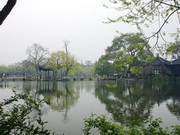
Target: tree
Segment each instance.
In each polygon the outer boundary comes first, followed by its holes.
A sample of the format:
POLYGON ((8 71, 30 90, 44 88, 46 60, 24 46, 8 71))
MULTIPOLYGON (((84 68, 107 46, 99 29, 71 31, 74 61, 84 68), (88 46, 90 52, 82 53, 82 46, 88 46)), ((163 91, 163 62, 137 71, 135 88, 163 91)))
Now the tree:
POLYGON ((65 40, 64 43, 65 51, 64 64, 65 62, 64 67, 62 73, 63 71, 62 76, 62 77, 67 76, 70 70, 76 67, 77 67, 78 64, 77 61, 74 56, 73 56, 69 53, 68 48, 69 41, 65 40))
POLYGON ((48 67, 52 70, 53 74, 53 79, 56 79, 57 78, 57 74, 59 70, 63 68, 64 64, 63 58, 65 57, 65 52, 61 51, 57 51, 52 53, 51 53, 48 59, 47 63, 47 67, 48 67))
POLYGON ((150 60, 152 60, 153 56, 152 52, 150 50, 150 46, 147 42, 143 34, 139 33, 129 33, 127 34, 122 34, 118 37, 114 38, 113 42, 112 40, 112 45, 107 48, 106 51, 106 56, 110 57, 109 58, 109 60, 113 61, 113 62, 120 70, 124 72, 125 75, 137 74, 140 71, 141 67, 140 65, 144 62, 146 62, 150 60))
POLYGON ((63 51, 58 51, 51 53, 49 59, 48 57, 47 65, 53 72, 53 77, 56 81, 57 75, 57 74, 60 70, 62 74, 61 77, 61 78, 65 76, 69 73, 69 71, 76 67, 78 64, 74 57, 72 55, 68 54, 63 51))
POLYGON ((8 1, 4 7, 0 12, 0 26, 9 14, 15 5, 16 4, 16 0, 8 0, 8 1))
POLYGON ((7 67, 4 65, 0 65, 0 73, 6 73, 7 71, 7 67))
POLYGON ((21 72, 27 76, 27 77, 31 77, 36 74, 33 74, 36 72, 35 65, 34 67, 33 63, 30 62, 32 61, 24 60, 18 64, 18 68, 20 71, 21 72))
POLYGON ((70 70, 75 69, 77 67, 78 67, 79 64, 78 63, 74 56, 70 55, 72 54, 66 53, 65 56, 66 54, 64 61, 64 66, 62 72, 63 70, 63 76, 67 76, 70 70))
POLYGON ((107 57, 107 55, 105 56, 106 55, 102 55, 99 60, 95 63, 95 74, 97 74, 103 76, 108 76, 119 73, 117 71, 117 66, 116 68, 114 64, 110 62, 110 58, 107 57))
POLYGON ((178 41, 177 41, 174 43, 170 43, 169 46, 166 51, 168 56, 170 54, 171 57, 172 55, 172 59, 180 59, 180 40, 178 41))
POLYGON ((89 60, 86 60, 84 65, 87 66, 91 66, 92 64, 93 63, 89 60))
MULTIPOLYGON (((108 0, 116 6, 114 7, 117 11, 121 12, 119 17, 116 19, 112 19, 108 18, 108 23, 112 23, 121 21, 127 23, 131 24, 136 25, 139 30, 142 30, 142 24, 143 24, 148 27, 152 24, 156 22, 159 27, 154 34, 149 37, 149 39, 154 36, 157 38, 156 45, 158 45, 158 41, 159 37, 162 37, 163 41, 164 40, 162 31, 163 27, 167 24, 171 17, 175 14, 177 14, 177 18, 180 24, 180 11, 179 13, 180 7, 180 1, 178 0, 108 0)), ((177 30, 176 37, 179 37, 179 29, 177 26, 177 30)), ((108 8, 110 8, 106 5, 103 5, 108 8)))
POLYGON ((41 45, 37 44, 33 44, 32 46, 28 47, 28 50, 27 48, 26 52, 28 55, 28 61, 32 63, 36 70, 36 75, 38 79, 38 75, 39 67, 40 65, 45 63, 47 59, 46 60, 46 56, 49 52, 47 48, 45 48, 41 45))
POLYGON ((6 74, 6 76, 18 75, 21 74, 19 70, 18 71, 18 67, 17 64, 12 64, 10 65, 0 65, 0 76, 1 78, 3 74, 6 74))
POLYGON ((90 60, 86 60, 85 63, 86 64, 81 64, 81 73, 82 73, 88 77, 90 77, 91 79, 92 75, 94 75, 94 72, 95 64, 93 64, 90 60))

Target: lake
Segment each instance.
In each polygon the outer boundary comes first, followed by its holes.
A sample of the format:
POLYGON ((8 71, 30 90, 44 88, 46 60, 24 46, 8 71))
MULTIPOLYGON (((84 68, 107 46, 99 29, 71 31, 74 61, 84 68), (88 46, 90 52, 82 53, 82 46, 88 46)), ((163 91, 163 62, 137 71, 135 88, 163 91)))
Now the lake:
MULTIPOLYGON (((161 82, 157 81, 153 82, 133 81, 127 80, 129 81, 73 81, 65 82, 37 81, 28 81, 0 82, 0 101, 11 96, 13 87, 19 92, 26 91, 27 89, 31 91, 30 94, 37 98, 47 98, 51 101, 50 105, 44 105, 42 109, 43 111, 43 119, 49 123, 45 125, 49 129, 60 135, 83 135, 82 131, 84 123, 84 118, 89 117, 93 113, 100 115, 105 115, 109 118, 111 118, 115 121, 124 124, 128 124, 129 120, 140 120, 142 121, 148 119, 149 116, 154 116, 154 118, 161 118, 163 122, 162 127, 167 127, 173 125, 180 125, 180 83, 167 81, 161 82)), ((93 135, 98 134, 94 132, 93 135)))

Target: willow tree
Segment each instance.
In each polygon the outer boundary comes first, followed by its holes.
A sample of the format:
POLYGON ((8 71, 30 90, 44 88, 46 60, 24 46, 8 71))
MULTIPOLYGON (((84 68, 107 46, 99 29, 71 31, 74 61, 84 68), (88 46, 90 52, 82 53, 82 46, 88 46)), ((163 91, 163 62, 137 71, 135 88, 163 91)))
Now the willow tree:
POLYGON ((52 70, 53 74, 53 79, 56 80, 57 78, 57 73, 60 72, 62 73, 61 79, 64 75, 65 77, 69 72, 71 70, 75 68, 76 68, 77 64, 78 66, 76 59, 75 60, 74 56, 73 56, 68 53, 63 52, 65 51, 58 51, 51 53, 49 57, 47 62, 47 66, 52 70))
POLYGON ((8 0, 8 2, 6 4, 0 12, 0 26, 9 14, 15 5, 16 4, 16 0, 8 0))
MULTIPOLYGON (((121 22, 130 23, 128 24, 136 25, 138 29, 142 31, 143 25, 147 27, 149 28, 147 29, 153 28, 152 32, 154 33, 147 38, 149 39, 156 36, 156 40, 157 38, 155 45, 158 45, 158 41, 161 36, 161 39, 165 41, 164 36, 166 32, 161 31, 165 25, 167 25, 168 22, 172 17, 176 17, 178 25, 176 26, 171 26, 171 28, 177 28, 177 30, 173 31, 175 38, 179 38, 180 29, 179 31, 180 20, 180 1, 178 0, 108 0, 112 3, 112 7, 111 4, 107 5, 103 5, 108 8, 112 8, 120 12, 120 14, 116 19, 108 18, 108 23, 121 22), (155 27, 155 24, 157 24, 157 27, 155 27), (156 29, 155 31, 153 30, 156 29)), ((174 22, 174 18, 172 19, 174 22)))

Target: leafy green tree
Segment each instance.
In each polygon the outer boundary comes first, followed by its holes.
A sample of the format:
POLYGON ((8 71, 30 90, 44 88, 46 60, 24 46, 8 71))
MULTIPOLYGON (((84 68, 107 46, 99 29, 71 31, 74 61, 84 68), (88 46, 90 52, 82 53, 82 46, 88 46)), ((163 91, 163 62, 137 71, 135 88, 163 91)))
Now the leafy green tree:
POLYGON ((77 69, 79 65, 77 61, 74 56, 73 57, 70 53, 66 53, 65 56, 66 57, 63 57, 64 66, 62 70, 63 76, 63 77, 68 75, 69 72, 74 69, 77 69))
POLYGON ((56 79, 57 77, 57 73, 61 71, 62 74, 61 79, 64 75, 65 77, 69 72, 71 70, 77 67, 78 65, 78 63, 74 57, 75 56, 73 56, 68 53, 68 54, 63 51, 58 51, 51 53, 49 59, 48 57, 47 65, 53 72, 53 78, 56 79))
MULTIPOLYGON (((128 23, 134 25, 136 25, 139 30, 142 30, 143 25, 144 25, 149 28, 148 29, 152 28, 154 31, 154 25, 151 24, 157 24, 157 28, 155 32, 149 38, 149 39, 154 36, 156 36, 157 40, 156 44, 158 44, 158 40, 161 36, 164 41, 163 35, 164 35, 162 31, 163 28, 168 22, 172 17, 177 17, 177 23, 180 23, 180 11, 179 13, 180 7, 180 1, 178 0, 108 0, 112 3, 107 6, 108 5, 103 5, 108 8, 111 8, 111 4, 113 5, 113 8, 119 12, 120 12, 120 16, 115 19, 112 19, 108 18, 108 23, 112 23, 121 21, 122 22, 128 23)), ((177 24, 177 33, 176 31, 175 37, 179 37, 179 28, 177 24)))
POLYGON ((116 68, 114 64, 110 62, 110 58, 106 55, 102 55, 99 60, 95 63, 95 74, 97 74, 103 76, 107 76, 111 75, 116 74, 118 73, 117 66, 116 68))
POLYGON ((118 37, 114 38, 113 42, 112 40, 112 45, 107 48, 106 50, 106 54, 114 63, 121 71, 123 71, 126 76, 139 73, 141 70, 141 64, 144 62, 146 62, 153 59, 153 55, 151 51, 150 52, 150 47, 142 33, 128 33, 126 34, 122 34, 118 37))
POLYGON ((170 43, 169 46, 166 51, 167 53, 168 56, 169 54, 172 58, 173 59, 179 59, 180 57, 180 41, 176 41, 175 43, 170 43))
POLYGON ((64 60, 66 55, 65 52, 61 51, 58 51, 51 53, 49 59, 48 57, 47 66, 48 67, 52 70, 53 74, 53 79, 56 79, 57 77, 58 70, 59 72, 64 66, 64 60))

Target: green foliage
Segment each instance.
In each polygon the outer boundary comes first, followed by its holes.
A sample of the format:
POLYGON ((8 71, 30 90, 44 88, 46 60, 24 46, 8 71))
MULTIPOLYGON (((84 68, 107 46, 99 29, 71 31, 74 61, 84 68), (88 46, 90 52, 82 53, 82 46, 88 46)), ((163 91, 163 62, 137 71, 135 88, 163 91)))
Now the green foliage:
POLYGON ((48 67, 52 70, 54 75, 54 79, 56 79, 56 76, 59 71, 61 71, 64 76, 66 76, 69 72, 69 71, 73 69, 77 69, 77 68, 79 65, 74 56, 70 55, 70 54, 63 51, 57 51, 52 53, 51 52, 49 59, 48 57, 47 67, 48 67))
POLYGON ((139 68, 134 66, 134 67, 131 68, 130 71, 132 74, 137 74, 139 72, 139 68))
POLYGON ((8 66, 4 65, 0 65, 0 73, 9 73, 9 74, 13 73, 17 73, 18 72, 17 69, 17 65, 13 64, 11 65, 6 65, 8 66))
POLYGON ((95 64, 94 70, 95 74, 101 75, 102 76, 106 75, 106 76, 110 75, 117 74, 118 69, 114 64, 109 61, 110 60, 107 55, 105 56, 101 56, 101 57, 95 64))
POLYGON ((64 51, 58 51, 51 53, 49 58, 48 59, 47 65, 50 69, 51 68, 52 71, 55 72, 56 72, 63 68, 64 64, 65 64, 64 61, 66 54, 64 51))
POLYGON ((97 129, 100 134, 101 135, 179 135, 180 127, 180 126, 172 126, 172 130, 168 132, 168 128, 164 129, 159 124, 163 122, 158 118, 159 119, 153 119, 153 117, 151 117, 144 123, 142 123, 138 121, 131 121, 129 125, 130 126, 124 126, 120 124, 117 124, 111 121, 108 121, 106 117, 107 116, 101 115, 103 116, 97 116, 96 114, 92 114, 90 117, 85 119, 84 123, 84 127, 83 131, 85 135, 89 135, 91 134, 90 130, 94 128, 97 129))
POLYGON ((168 44, 168 46, 166 50, 167 55, 169 55, 173 58, 171 59, 176 59, 180 58, 180 41, 175 41, 177 42, 168 44))
POLYGON ((159 74, 157 74, 151 79, 154 81, 162 81, 166 79, 163 75, 159 74))
POLYGON ((106 52, 107 53, 103 56, 102 57, 106 58, 106 61, 112 61, 114 66, 118 67, 121 72, 125 75, 129 74, 129 73, 133 74, 137 74, 140 73, 141 69, 141 64, 142 64, 149 61, 150 60, 152 60, 153 56, 152 52, 150 51, 150 47, 145 38, 143 34, 139 33, 129 33, 125 34, 121 34, 119 37, 114 38, 114 39, 111 46, 107 47, 106 52))
POLYGON ((89 129, 96 128, 97 128, 101 135, 118 135, 120 132, 122 128, 121 126, 117 125, 114 124, 114 123, 107 121, 106 117, 104 115, 100 116, 99 117, 94 114, 93 113, 90 117, 85 119, 84 127, 83 131, 85 135, 89 135, 92 133, 88 132, 91 130, 89 129))
POLYGON ((155 58, 151 55, 147 55, 146 59, 145 60, 146 63, 150 61, 153 61, 154 59, 155 58))
POLYGON ((16 93, 15 90, 13 90, 14 96, 12 96, 8 99, 4 99, 4 101, 0 103, 0 134, 6 135, 13 134, 35 135, 50 135, 51 133, 51 131, 44 128, 45 123, 47 123, 48 122, 44 122, 41 117, 42 116, 41 105, 47 101, 43 100, 35 100, 30 96, 26 94, 21 93, 21 94, 16 93), (36 117, 34 118, 31 117, 32 113, 36 113, 36 117))
POLYGON ((88 76, 94 75, 95 64, 90 63, 88 64, 83 65, 85 64, 81 64, 81 72, 86 75, 90 75, 88 76))

